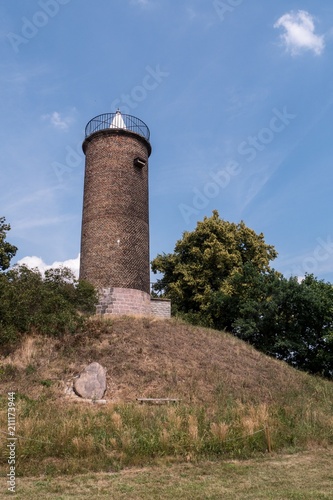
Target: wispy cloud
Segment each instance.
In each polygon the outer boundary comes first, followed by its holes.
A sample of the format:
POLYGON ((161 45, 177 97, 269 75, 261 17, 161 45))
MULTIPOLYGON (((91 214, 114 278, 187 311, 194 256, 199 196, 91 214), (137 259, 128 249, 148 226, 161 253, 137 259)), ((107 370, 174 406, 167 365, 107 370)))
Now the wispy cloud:
POLYGON ((32 192, 28 192, 26 195, 24 189, 18 189, 7 194, 8 195, 2 199, 4 200, 8 199, 7 203, 3 202, 6 211, 9 212, 19 211, 23 210, 24 212, 29 211, 31 212, 31 207, 35 205, 39 205, 47 199, 50 203, 50 200, 54 200, 55 193, 57 192, 57 188, 43 188, 32 192))
POLYGON ((283 15, 274 25, 274 28, 282 28, 286 31, 281 36, 282 43, 293 56, 300 54, 302 51, 307 50, 311 51, 317 55, 321 55, 324 50, 325 46, 324 36, 315 33, 315 25, 313 16, 308 11, 300 10, 296 12, 292 11, 283 15))
POLYGON ((141 7, 147 7, 151 4, 151 0, 131 0, 131 4, 133 5, 137 5, 141 7))
POLYGON ((305 276, 305 274, 313 274, 317 276, 332 272, 333 264, 333 248, 332 239, 329 235, 325 237, 318 237, 315 242, 313 248, 299 255, 289 256, 291 257, 286 256, 284 259, 280 259, 279 267, 285 276, 297 276, 301 278, 305 276))
POLYGON ((71 124, 73 123, 74 119, 74 109, 71 113, 66 116, 60 115, 62 114, 57 111, 55 111, 50 114, 48 114, 42 115, 42 120, 45 120, 49 122, 55 129, 62 130, 68 130, 71 124))
POLYGON ((187 16, 190 21, 191 21, 197 18, 199 14, 198 13, 193 7, 194 6, 187 6, 186 9, 187 16))
POLYGON ((22 230, 20 231, 26 230, 30 230, 33 228, 39 228, 43 227, 50 228, 50 226, 57 225, 67 221, 72 221, 73 217, 69 215, 61 216, 55 215, 57 216, 43 217, 36 217, 34 218, 28 217, 16 220, 11 224, 13 231, 22 230))

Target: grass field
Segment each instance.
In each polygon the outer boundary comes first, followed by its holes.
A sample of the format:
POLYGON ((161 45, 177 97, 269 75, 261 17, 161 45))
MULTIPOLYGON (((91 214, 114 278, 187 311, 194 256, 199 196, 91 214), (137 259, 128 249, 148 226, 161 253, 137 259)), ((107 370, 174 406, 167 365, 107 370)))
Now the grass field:
MULTIPOLYGON (((28 499, 52 498, 171 499, 297 499, 333 499, 333 382, 297 371, 283 363, 263 355, 241 341, 225 333, 191 326, 174 320, 158 321, 147 318, 121 318, 110 321, 91 321, 88 331, 81 331, 65 338, 46 338, 35 333, 22 339, 21 344, 0 359, 0 429, 5 446, 8 427, 8 393, 13 390, 15 397, 17 498, 28 499), (67 391, 84 366, 92 361, 99 361, 107 370, 106 404, 99 405, 84 401, 67 391), (177 405, 139 405, 137 397, 172 397, 180 400, 177 405)), ((5 479, 8 472, 8 449, 3 445, 0 450, 1 497, 7 497, 5 479)))
MULTIPOLYGON (((44 498, 61 500, 70 499, 101 498, 137 500, 163 499, 167 500, 184 499, 201 500, 205 499, 242 500, 324 500, 333 499, 333 448, 319 449, 290 455, 274 455, 263 458, 243 461, 225 461, 190 463, 167 466, 163 465, 138 469, 126 469, 120 472, 100 473, 70 476, 29 478, 17 478, 16 498, 27 500, 44 499, 44 498)), ((9 498, 5 490, 6 486, 1 482, 0 498, 9 498)))

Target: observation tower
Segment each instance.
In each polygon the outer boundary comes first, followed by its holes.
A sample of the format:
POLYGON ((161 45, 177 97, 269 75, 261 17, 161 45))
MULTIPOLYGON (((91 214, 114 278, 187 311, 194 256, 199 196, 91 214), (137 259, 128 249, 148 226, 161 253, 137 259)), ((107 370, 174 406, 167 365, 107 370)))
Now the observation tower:
POLYGON ((148 168, 148 159, 151 153, 150 133, 146 124, 134 116, 122 114, 119 110, 115 113, 108 113, 97 116, 88 122, 85 131, 83 150, 86 157, 84 187, 81 244, 80 279, 87 280, 99 290, 100 302, 96 312, 110 314, 150 314, 150 273, 149 240, 148 168))

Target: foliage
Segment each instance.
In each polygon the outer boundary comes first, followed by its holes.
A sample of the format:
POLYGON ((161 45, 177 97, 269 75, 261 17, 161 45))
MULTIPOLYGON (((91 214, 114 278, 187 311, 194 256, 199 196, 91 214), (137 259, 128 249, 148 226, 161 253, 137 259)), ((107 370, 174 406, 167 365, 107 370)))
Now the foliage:
POLYGON ((9 268, 11 259, 14 257, 17 251, 17 247, 11 244, 6 241, 6 234, 10 229, 10 225, 5 223, 5 217, 0 217, 0 271, 3 271, 9 268))
MULTIPOLYGON (((265 353, 286 361, 293 366, 314 373, 329 377, 333 376, 333 288, 331 284, 318 280, 312 275, 308 275, 299 283, 297 278, 285 278, 272 273, 255 277, 252 271, 251 280, 252 287, 248 287, 245 294, 239 291, 237 297, 238 309, 231 330, 239 337, 246 340, 265 353)), ((241 276, 238 285, 244 287, 245 283, 244 276, 241 276)))
POLYGON ((247 263, 252 263, 260 274, 270 270, 269 262, 278 256, 276 250, 271 246, 265 243, 263 234, 257 234, 242 222, 238 224, 228 222, 219 218, 219 213, 215 210, 210 218, 205 217, 203 221, 198 223, 196 229, 191 232, 185 232, 182 239, 177 242, 173 254, 158 255, 152 262, 152 269, 155 273, 159 272, 164 274, 154 286, 154 291, 163 292, 165 296, 171 299, 177 313, 192 319, 192 321, 216 327, 218 326, 212 316, 213 301, 229 297, 233 292, 233 277, 243 273, 244 267, 247 263))
POLYGON ((153 272, 160 272, 164 275, 156 283, 155 290, 172 299, 174 312, 191 322, 222 330, 226 329, 265 353, 287 362, 294 367, 329 377, 333 377, 333 289, 332 284, 317 280, 313 275, 307 275, 300 284, 296 278, 287 279, 270 267, 268 263, 278 255, 272 246, 265 244, 263 234, 258 235, 242 222, 236 225, 219 219, 218 213, 214 210, 212 217, 199 222, 194 231, 184 233, 183 238, 177 242, 173 254, 159 255, 152 261, 153 272))
POLYGON ((66 268, 47 270, 44 277, 37 269, 32 270, 24 266, 16 266, 5 273, 0 274, 0 345, 5 345, 16 340, 23 334, 35 330, 47 335, 58 336, 68 332, 73 332, 82 324, 85 314, 89 314, 94 312, 97 299, 94 287, 86 282, 76 280, 72 272, 66 268))

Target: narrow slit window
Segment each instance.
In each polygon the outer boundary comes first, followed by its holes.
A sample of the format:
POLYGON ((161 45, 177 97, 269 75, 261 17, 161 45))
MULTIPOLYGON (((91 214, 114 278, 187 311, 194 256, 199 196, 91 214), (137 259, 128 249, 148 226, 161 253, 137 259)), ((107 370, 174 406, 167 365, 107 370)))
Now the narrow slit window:
POLYGON ((146 160, 140 157, 136 157, 134 160, 134 166, 141 168, 143 168, 146 164, 146 160))

